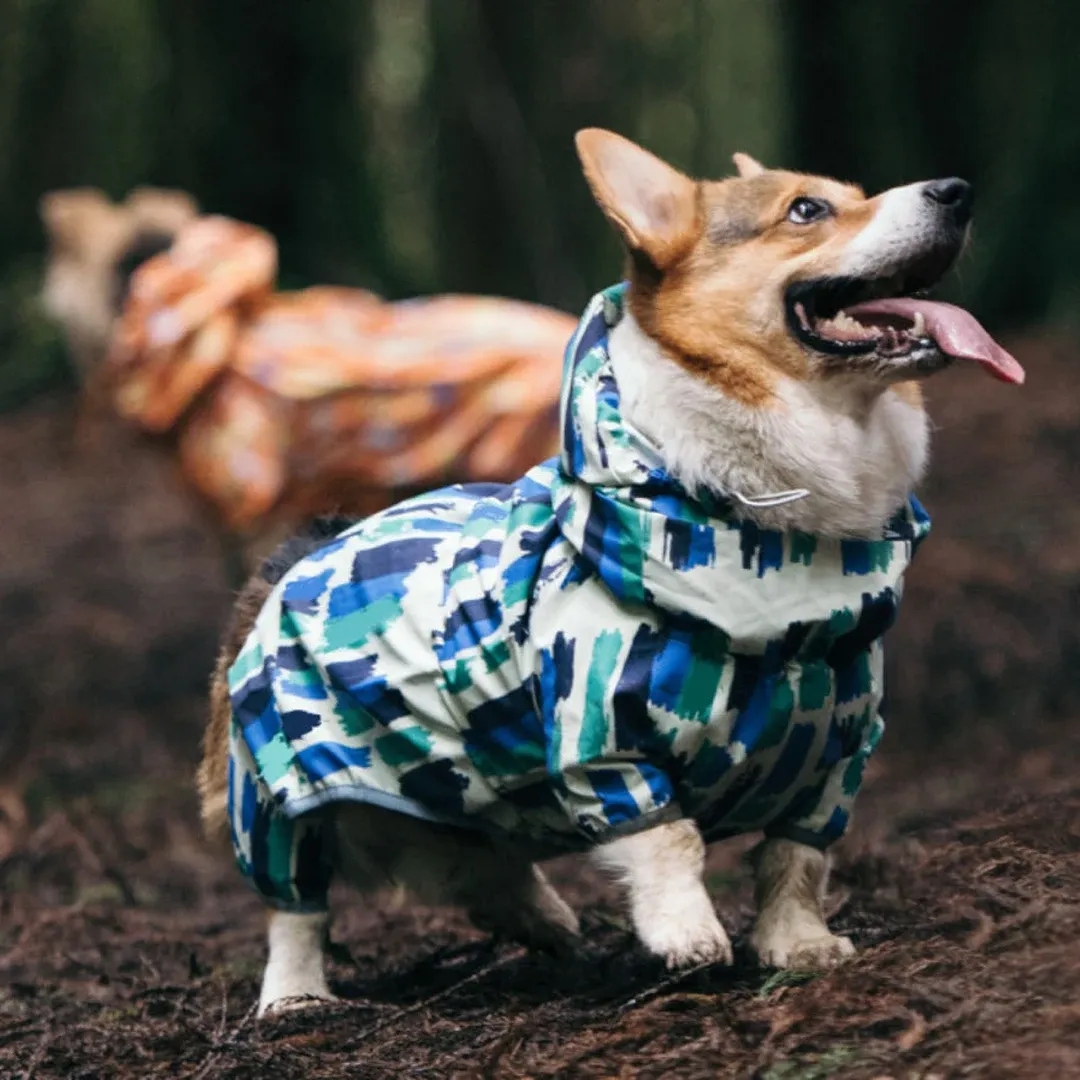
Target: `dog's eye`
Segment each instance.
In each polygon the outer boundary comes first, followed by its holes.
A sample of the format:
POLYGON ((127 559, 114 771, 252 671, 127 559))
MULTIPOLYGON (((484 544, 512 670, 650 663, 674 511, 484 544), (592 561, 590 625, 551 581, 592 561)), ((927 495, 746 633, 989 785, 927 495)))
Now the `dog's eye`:
POLYGON ((793 201, 788 210, 787 216, 788 220, 796 224, 808 224, 830 216, 833 212, 832 206, 824 200, 807 197, 798 197, 793 201))

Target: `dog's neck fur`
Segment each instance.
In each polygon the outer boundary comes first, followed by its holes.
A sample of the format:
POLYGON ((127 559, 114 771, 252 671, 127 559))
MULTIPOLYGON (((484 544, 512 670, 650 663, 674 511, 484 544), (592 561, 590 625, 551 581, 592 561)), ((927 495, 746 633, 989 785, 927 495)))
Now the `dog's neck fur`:
POLYGON ((751 497, 797 488, 811 492, 803 499, 767 509, 738 509, 763 528, 793 529, 831 537, 875 538, 924 474, 928 456, 929 428, 925 410, 907 403, 886 387, 869 385, 865 379, 835 380, 828 384, 783 380, 773 408, 753 408, 740 404, 686 371, 649 337, 628 311, 610 337, 610 353, 624 413, 631 424, 657 446, 668 472, 691 491, 701 488, 751 497))

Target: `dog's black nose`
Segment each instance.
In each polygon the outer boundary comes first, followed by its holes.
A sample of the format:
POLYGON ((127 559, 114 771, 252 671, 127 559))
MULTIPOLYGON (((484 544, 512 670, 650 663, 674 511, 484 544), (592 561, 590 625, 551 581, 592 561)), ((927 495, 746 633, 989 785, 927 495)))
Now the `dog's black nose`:
POLYGON ((942 208, 953 220, 957 226, 961 227, 967 224, 973 215, 974 193, 972 186, 963 179, 953 177, 926 182, 923 191, 925 197, 942 208))

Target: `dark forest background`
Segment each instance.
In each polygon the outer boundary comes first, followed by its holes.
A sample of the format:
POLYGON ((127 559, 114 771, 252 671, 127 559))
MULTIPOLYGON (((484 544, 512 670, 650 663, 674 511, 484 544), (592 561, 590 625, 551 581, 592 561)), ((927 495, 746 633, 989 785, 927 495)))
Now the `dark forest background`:
POLYGON ((1078 322, 1080 234, 1079 4, 1060 0, 535 0, 0 0, 0 404, 20 401, 65 375, 64 359, 35 305, 43 241, 35 203, 42 192, 57 187, 96 184, 118 198, 140 182, 186 188, 207 208, 264 225, 280 240, 284 284, 361 284, 393 297, 442 290, 482 291, 529 298, 575 310, 618 271, 616 246, 585 191, 572 150, 572 132, 584 125, 611 126, 698 175, 722 175, 737 148, 773 163, 860 181, 870 190, 936 175, 959 174, 975 182, 979 197, 978 238, 955 288, 991 327, 1078 322))

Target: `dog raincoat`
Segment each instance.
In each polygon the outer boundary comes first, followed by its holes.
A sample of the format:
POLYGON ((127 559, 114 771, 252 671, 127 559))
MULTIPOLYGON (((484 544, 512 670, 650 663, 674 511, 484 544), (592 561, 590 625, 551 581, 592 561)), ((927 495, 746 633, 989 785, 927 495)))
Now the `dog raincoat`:
POLYGON ((930 520, 912 498, 878 539, 863 542, 766 531, 738 518, 727 499, 682 490, 623 416, 607 346, 609 332, 623 315, 625 285, 594 297, 567 348, 562 399, 563 452, 510 486, 455 486, 407 501, 351 528, 295 565, 276 586, 230 673, 233 713, 229 798, 234 844, 240 868, 269 903, 295 911, 324 907, 329 871, 325 817, 316 811, 338 800, 356 800, 442 823, 513 835, 549 852, 575 850, 674 817, 693 816, 708 840, 759 829, 824 848, 844 832, 866 760, 882 734, 882 635, 895 619, 903 573, 930 520))
POLYGON ((120 415, 148 432, 176 438, 182 473, 230 530, 257 530, 279 514, 293 520, 335 505, 357 513, 386 508, 405 493, 460 479, 508 481, 558 449, 559 356, 575 325, 572 316, 536 305, 496 297, 443 295, 390 303, 361 289, 322 287, 276 292, 277 244, 265 231, 216 215, 185 223, 170 248, 138 268, 103 371, 120 415))

